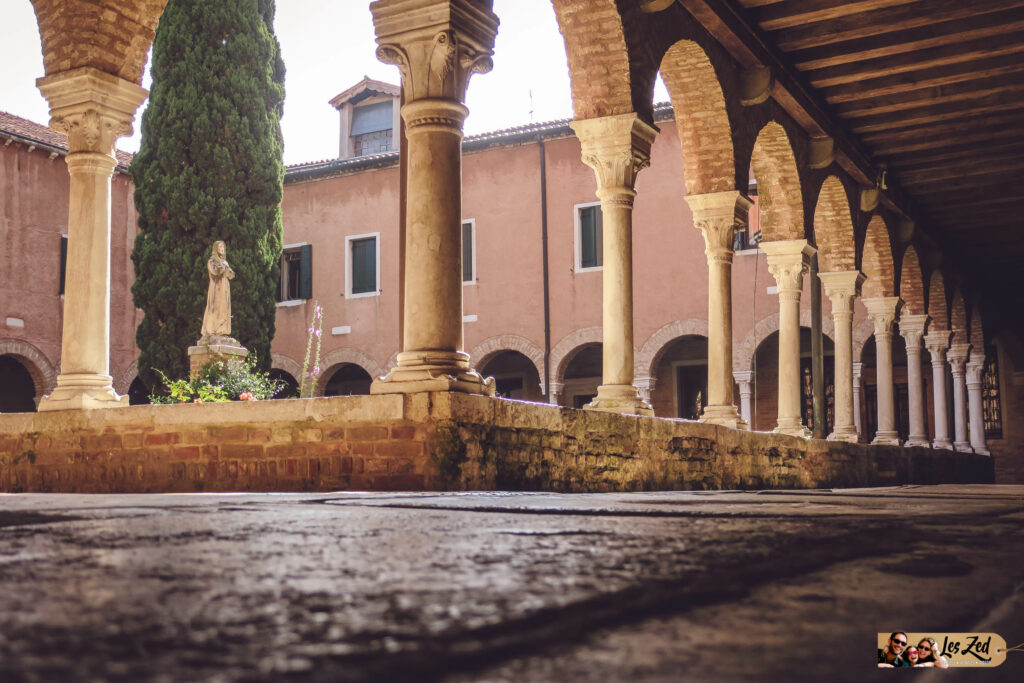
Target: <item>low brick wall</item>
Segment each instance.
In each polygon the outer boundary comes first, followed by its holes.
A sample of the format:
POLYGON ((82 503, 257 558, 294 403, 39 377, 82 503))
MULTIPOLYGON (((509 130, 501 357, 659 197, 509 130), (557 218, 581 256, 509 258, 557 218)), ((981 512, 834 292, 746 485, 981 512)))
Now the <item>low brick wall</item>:
POLYGON ((98 411, 0 415, 0 490, 70 492, 418 490, 467 489, 586 491, 681 489, 850 487, 919 483, 985 483, 993 481, 992 458, 941 451, 843 444, 737 431, 693 422, 615 415, 484 397, 436 393, 194 405, 142 406, 98 411))

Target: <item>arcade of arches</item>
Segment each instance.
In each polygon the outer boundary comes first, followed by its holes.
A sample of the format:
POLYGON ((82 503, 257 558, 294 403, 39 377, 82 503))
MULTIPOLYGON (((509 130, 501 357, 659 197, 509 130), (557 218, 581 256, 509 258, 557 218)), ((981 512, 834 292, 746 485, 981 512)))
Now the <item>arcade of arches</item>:
MULTIPOLYGON (((899 191, 899 173, 887 173, 817 102, 819 95, 802 87, 784 54, 754 42, 758 26, 721 30, 706 3, 596 0, 552 0, 568 55, 577 136, 584 161, 594 172, 604 223, 602 345, 578 349, 561 378, 563 402, 595 410, 652 416, 671 402, 678 414, 737 429, 773 429, 782 434, 808 436, 805 357, 812 337, 823 333, 820 319, 808 330, 801 328, 800 301, 808 278, 823 289, 833 334, 827 345, 829 439, 855 441, 864 434, 878 444, 930 445, 987 454, 983 386, 989 343, 1008 324, 981 307, 988 292, 913 208, 914 203, 899 191), (707 340, 682 339, 668 347, 645 385, 638 387, 633 312, 632 213, 639 175, 648 165, 655 136, 651 88, 659 72, 669 89, 679 125, 685 177, 678 180, 705 243, 708 278, 707 340), (778 297, 777 329, 758 341, 751 367, 737 366, 732 333, 732 265, 736 232, 747 229, 750 175, 757 181, 760 235, 778 297), (871 341, 855 338, 853 307, 864 306, 872 322, 871 341), (665 397, 666 371, 687 388, 665 397), (755 415, 743 403, 749 399, 758 405, 755 415)), ((469 78, 490 71, 498 22, 490 0, 379 0, 371 4, 380 60, 399 66, 402 78, 407 178, 402 351, 388 374, 376 379, 347 365, 326 379, 326 393, 448 391, 538 398, 541 384, 529 359, 501 353, 477 369, 463 349, 460 250, 461 140, 469 78)), ((139 86, 149 44, 164 4, 161 0, 126 0, 113 9, 95 0, 34 0, 47 72, 37 85, 51 105, 51 126, 69 133, 70 239, 61 366, 55 389, 39 403, 39 410, 96 408, 124 404, 111 385, 108 338, 110 219, 107 203, 115 140, 130 131, 137 107, 148 94, 139 86)), ((870 135, 889 128, 887 117, 872 114, 852 128, 870 135)), ((6 359, 0 369, 27 392, 26 374, 6 359)), ((858 102, 852 95, 838 111, 855 118, 858 102)), ((909 190, 919 188, 920 174, 907 173, 909 190)))

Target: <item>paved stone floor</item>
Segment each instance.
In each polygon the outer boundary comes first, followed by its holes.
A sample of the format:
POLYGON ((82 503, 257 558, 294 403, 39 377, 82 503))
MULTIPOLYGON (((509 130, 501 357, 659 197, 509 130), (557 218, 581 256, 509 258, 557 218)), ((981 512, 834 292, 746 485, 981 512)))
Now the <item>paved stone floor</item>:
MULTIPOLYGON (((568 495, 516 493, 413 494, 0 495, 0 681, 862 681, 880 676, 873 662, 876 631, 996 631, 1013 644, 1024 641, 1024 486, 937 486, 825 491, 705 492, 568 495)), ((934 680, 1024 681, 1024 653, 1012 653, 1001 668, 902 673, 934 680)))

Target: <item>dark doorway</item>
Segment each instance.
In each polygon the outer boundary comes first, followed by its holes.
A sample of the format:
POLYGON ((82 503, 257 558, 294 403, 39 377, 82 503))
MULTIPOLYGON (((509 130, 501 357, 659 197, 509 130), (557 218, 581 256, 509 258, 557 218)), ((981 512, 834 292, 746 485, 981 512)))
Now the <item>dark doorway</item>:
POLYGON ((283 388, 272 398, 279 399, 297 398, 299 395, 299 388, 297 380, 288 372, 278 368, 273 368, 268 373, 270 379, 279 381, 284 384, 283 388))
POLYGON ((35 384, 28 370, 18 360, 11 356, 0 356, 0 413, 36 412, 35 398, 35 384))
POLYGON ((358 365, 346 363, 340 366, 330 377, 325 387, 324 396, 369 395, 372 381, 371 375, 358 365))
POLYGON ((698 420, 707 402, 707 390, 708 374, 706 365, 678 365, 676 369, 676 376, 678 417, 691 420, 698 420))

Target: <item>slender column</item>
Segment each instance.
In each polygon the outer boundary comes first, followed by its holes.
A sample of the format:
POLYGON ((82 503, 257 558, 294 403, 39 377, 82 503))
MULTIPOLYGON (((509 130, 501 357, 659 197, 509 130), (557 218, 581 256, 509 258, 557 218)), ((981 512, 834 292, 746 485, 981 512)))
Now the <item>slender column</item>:
POLYGON ((834 325, 834 340, 835 410, 834 431, 828 436, 828 440, 856 443, 858 439, 858 431, 854 418, 854 399, 852 337, 852 324, 854 300, 860 293, 860 288, 866 277, 859 271, 820 272, 819 277, 830 300, 834 325))
POLYGON ((861 380, 863 363, 852 363, 853 377, 853 383, 854 421, 858 442, 862 441, 863 433, 861 407, 861 380))
POLYGON ((906 446, 930 447, 925 427, 923 381, 921 370, 921 361, 922 339, 930 317, 921 313, 920 315, 902 315, 899 322, 900 333, 906 342, 908 381, 909 433, 906 446))
MULTIPOLYGON (((956 343, 951 345, 947 357, 950 366, 953 379, 954 422, 954 441, 953 445, 956 451, 968 453, 972 451, 967 434, 967 410, 965 376, 965 367, 971 348, 970 343, 956 343)), ((962 337, 963 332, 955 332, 954 337, 962 337)))
POLYGON ((581 143, 583 161, 594 170, 597 181, 597 195, 601 202, 603 226, 603 378, 595 399, 584 407, 588 409, 629 414, 653 415, 653 409, 640 396, 634 383, 633 307, 632 278, 632 212, 635 195, 635 183, 638 173, 649 165, 650 150, 658 130, 631 113, 572 122, 571 126, 581 143))
POLYGON ((933 448, 953 450, 953 444, 949 437, 947 410, 947 401, 945 376, 946 354, 952 333, 948 330, 932 330, 925 335, 925 345, 930 354, 933 373, 933 392, 935 435, 933 443, 933 448))
POLYGON ((733 376, 739 387, 741 406, 740 410, 743 421, 747 424, 749 429, 753 429, 752 413, 753 371, 734 371, 733 376))
POLYGON ((777 283, 780 309, 779 318, 778 419, 775 432, 790 435, 810 438, 812 434, 802 423, 801 416, 800 371, 800 334, 799 311, 803 277, 808 271, 810 256, 817 251, 804 240, 788 240, 772 242, 762 242, 759 247, 766 252, 768 266, 777 283))
POLYGON ((403 348, 391 373, 371 384, 371 393, 409 393, 427 391, 455 391, 488 395, 495 393, 493 380, 486 380, 473 370, 463 344, 461 257, 461 146, 463 122, 468 112, 463 103, 470 75, 489 71, 498 21, 491 9, 470 0, 419 0, 412 12, 408 0, 379 0, 370 5, 378 41, 377 59, 398 66, 401 72, 404 104, 401 110, 407 141, 407 166, 406 217, 402 337, 403 348))
POLYGON ((982 398, 985 357, 982 351, 972 348, 966 367, 966 379, 969 408, 969 420, 970 444, 974 452, 983 455, 990 455, 985 438, 982 398))
POLYGON ((128 406, 128 398, 115 393, 109 371, 110 339, 110 313, 111 177, 116 166, 115 145, 117 137, 131 134, 135 111, 149 92, 135 84, 90 67, 85 67, 40 78, 36 85, 50 104, 50 127, 68 135, 68 153, 65 160, 70 176, 69 191, 68 246, 60 373, 55 390, 39 402, 38 410, 45 411, 128 406))
POLYGON ((736 230, 743 227, 752 202, 737 191, 686 196, 686 200, 693 213, 695 227, 700 230, 705 241, 708 270, 708 402, 700 418, 701 422, 716 424, 742 429, 749 429, 749 424, 737 410, 733 393, 732 348, 732 304, 731 287, 734 237, 736 230))
POLYGON ((880 445, 899 445, 899 436, 895 426, 895 410, 892 353, 892 328, 902 301, 897 297, 862 299, 875 328, 877 404, 877 432, 872 444, 880 445))

